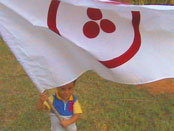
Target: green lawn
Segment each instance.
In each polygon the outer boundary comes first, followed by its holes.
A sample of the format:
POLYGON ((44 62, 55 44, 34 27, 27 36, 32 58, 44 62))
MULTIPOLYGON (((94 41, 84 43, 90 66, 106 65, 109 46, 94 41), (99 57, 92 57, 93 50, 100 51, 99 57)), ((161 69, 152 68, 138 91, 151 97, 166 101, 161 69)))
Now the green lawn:
POLYGON ((132 4, 166 4, 171 5, 169 4, 174 4, 174 0, 120 0, 123 1, 132 1, 132 4))
MULTIPOLYGON (((91 71, 89 71, 80 77, 78 81, 77 81, 75 94, 77 95, 82 107, 84 113, 78 122, 78 127, 80 131, 128 131, 141 130, 164 131, 174 131, 174 95, 165 94, 161 95, 155 96, 150 95, 144 87, 139 89, 134 86, 123 85, 111 82, 103 79, 91 71)), ((48 131, 50 126, 49 113, 47 112, 38 112, 36 109, 36 105, 39 93, 16 60, 5 44, 4 44, 1 39, 0 44, 0 88, 0 130, 4 131, 8 130, 21 131, 25 130, 26 131, 37 130, 48 131)), ((55 90, 52 90, 51 93, 55 90)))
MULTIPOLYGON (((75 93, 79 100, 81 104, 83 110, 83 114, 79 120, 77 124, 79 131, 147 131, 174 131, 174 95, 168 94, 163 94, 154 96, 149 93, 146 88, 138 88, 134 86, 120 84, 111 82, 103 79, 93 72, 89 71, 82 75, 77 82, 76 87, 75 93)), ((31 81, 10 51, 7 46, 3 42, 0 38, 0 131, 40 131, 49 131, 50 127, 49 112, 38 112, 36 109, 37 100, 39 97, 39 93, 31 81)), ((51 90, 50 93, 51 94, 54 90, 51 90)))

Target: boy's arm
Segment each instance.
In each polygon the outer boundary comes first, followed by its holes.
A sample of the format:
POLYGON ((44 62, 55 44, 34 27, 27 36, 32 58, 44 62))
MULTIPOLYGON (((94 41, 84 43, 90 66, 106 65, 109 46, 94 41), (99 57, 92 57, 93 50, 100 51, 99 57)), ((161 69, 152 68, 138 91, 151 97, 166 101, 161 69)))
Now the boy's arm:
POLYGON ((73 112, 74 114, 71 118, 67 120, 68 119, 64 119, 59 123, 64 127, 65 127, 71 124, 76 122, 82 113, 82 110, 80 105, 78 101, 77 99, 73 106, 73 112))
POLYGON ((71 124, 76 122, 80 116, 82 114, 80 113, 76 114, 74 114, 71 118, 67 120, 68 119, 63 119, 60 123, 64 128, 71 124))

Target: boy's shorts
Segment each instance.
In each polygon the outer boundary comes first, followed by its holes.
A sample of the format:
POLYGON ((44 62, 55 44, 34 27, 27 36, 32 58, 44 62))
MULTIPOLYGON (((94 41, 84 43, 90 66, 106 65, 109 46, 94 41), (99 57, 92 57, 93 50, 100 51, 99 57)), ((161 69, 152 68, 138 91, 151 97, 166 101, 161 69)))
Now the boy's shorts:
MULTIPOLYGON (((60 124, 59 120, 58 119, 54 113, 52 113, 50 114, 51 118, 51 131, 72 131, 77 131, 77 128, 75 123, 71 124, 72 125, 67 126, 66 130, 64 129, 66 128, 63 128, 60 124)), ((63 120, 63 118, 67 119, 70 119, 72 117, 70 116, 60 116, 63 120)))

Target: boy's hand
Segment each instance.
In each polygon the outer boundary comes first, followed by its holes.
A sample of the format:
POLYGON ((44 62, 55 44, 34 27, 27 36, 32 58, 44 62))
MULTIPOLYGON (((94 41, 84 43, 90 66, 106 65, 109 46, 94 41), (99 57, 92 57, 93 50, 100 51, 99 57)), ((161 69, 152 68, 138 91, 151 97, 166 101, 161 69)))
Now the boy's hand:
POLYGON ((40 93, 40 97, 37 104, 37 108, 40 112, 41 111, 44 109, 49 109, 43 104, 44 102, 45 101, 48 99, 48 95, 46 94, 48 94, 45 90, 41 95, 40 93))
POLYGON ((68 120, 64 118, 65 119, 61 120, 60 125, 65 128, 69 125, 69 121, 68 120))
POLYGON ((45 90, 41 95, 40 93, 40 100, 43 102, 47 100, 48 98, 48 94, 45 90))

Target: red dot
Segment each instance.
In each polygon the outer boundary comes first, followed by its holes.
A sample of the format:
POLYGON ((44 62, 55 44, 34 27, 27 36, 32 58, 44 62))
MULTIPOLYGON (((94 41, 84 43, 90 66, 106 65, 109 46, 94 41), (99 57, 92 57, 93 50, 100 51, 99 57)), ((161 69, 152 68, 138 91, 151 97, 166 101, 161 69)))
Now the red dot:
POLYGON ((111 33, 115 31, 116 29, 116 25, 115 27, 114 23, 109 20, 105 19, 104 19, 100 21, 100 26, 103 31, 107 33, 111 33))
POLYGON ((90 19, 95 20, 100 20, 102 17, 102 12, 98 9, 92 8, 88 8, 87 10, 87 14, 90 19))
POLYGON ((83 27, 83 32, 86 37, 90 38, 94 38, 99 34, 100 30, 99 26, 96 22, 92 21, 90 21, 86 23, 83 27))

